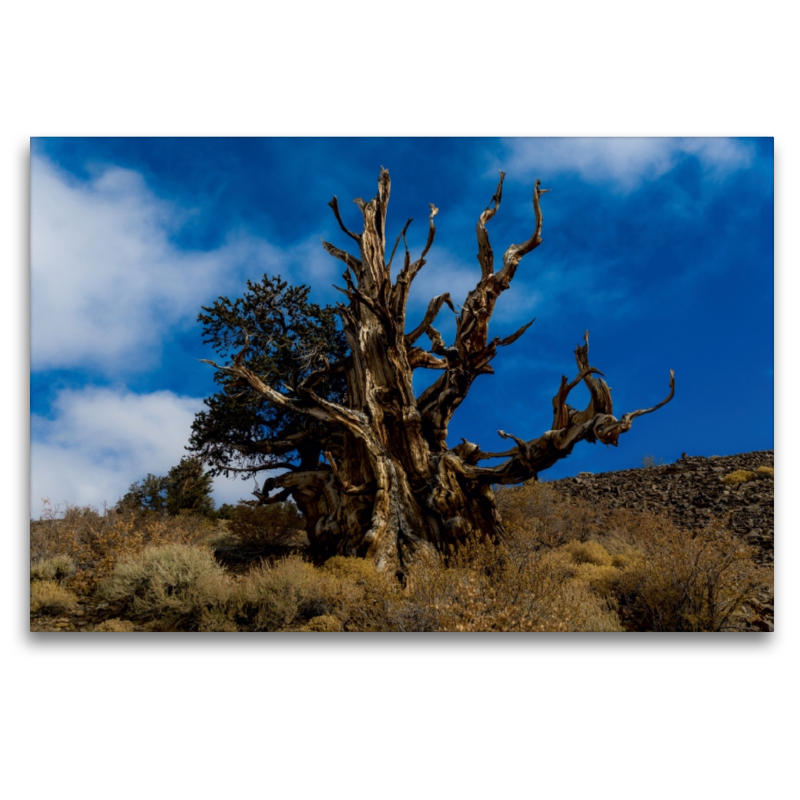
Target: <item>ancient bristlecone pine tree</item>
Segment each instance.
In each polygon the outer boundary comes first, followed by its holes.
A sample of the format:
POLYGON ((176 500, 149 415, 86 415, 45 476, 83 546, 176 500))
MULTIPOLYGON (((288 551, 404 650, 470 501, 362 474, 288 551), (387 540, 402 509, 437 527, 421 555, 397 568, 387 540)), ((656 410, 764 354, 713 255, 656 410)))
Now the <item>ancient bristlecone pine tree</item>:
POLYGON ((351 353, 336 364, 320 356, 316 369, 290 391, 278 380, 258 375, 245 365, 244 349, 227 367, 208 362, 283 411, 302 415, 310 423, 289 441, 268 444, 270 454, 303 450, 300 464, 286 463, 287 472, 267 479, 258 495, 262 504, 292 498, 304 515, 311 545, 320 556, 336 553, 364 555, 383 568, 401 568, 410 553, 420 546, 445 547, 473 534, 501 539, 504 533, 491 488, 495 484, 518 484, 534 477, 568 455, 580 440, 616 445, 619 436, 629 430, 634 418, 660 408, 674 396, 674 377, 671 372, 669 396, 656 406, 614 417, 609 388, 589 361, 588 340, 575 351, 578 375, 571 381, 564 376, 553 400, 552 428, 529 442, 502 431, 498 434, 516 445, 503 453, 491 453, 466 440, 451 450, 446 442, 450 420, 478 376, 494 372, 491 363, 499 347, 510 345, 524 333, 530 322, 509 337, 489 339, 489 324, 498 296, 509 288, 521 259, 541 244, 542 218, 539 180, 533 189, 534 232, 525 243, 509 245, 497 269, 486 226, 500 206, 504 173, 488 208, 478 217, 477 232, 480 278, 457 313, 455 341, 448 345, 433 324, 443 305, 456 312, 448 293, 432 298, 422 321, 408 331, 405 310, 411 284, 423 267, 434 240, 437 208, 431 204, 428 238, 420 257, 412 261, 406 241, 407 222, 387 261, 385 228, 390 191, 390 174, 382 168, 376 197, 369 202, 355 200, 363 216, 363 232, 351 232, 343 223, 335 196, 330 204, 340 228, 358 246, 357 256, 324 242, 325 250, 345 264, 343 291, 349 303, 336 306, 351 353), (313 391, 326 376, 345 373, 346 402, 336 404, 313 391), (411 379, 416 369, 437 369, 442 375, 416 397, 411 379), (576 410, 566 402, 572 389, 583 380, 592 398, 584 410, 576 410), (401 238, 404 244, 404 262, 393 284, 389 272, 401 238), (497 466, 481 466, 482 460, 507 458, 497 466), (423 334, 430 342, 429 349, 419 345, 423 334))

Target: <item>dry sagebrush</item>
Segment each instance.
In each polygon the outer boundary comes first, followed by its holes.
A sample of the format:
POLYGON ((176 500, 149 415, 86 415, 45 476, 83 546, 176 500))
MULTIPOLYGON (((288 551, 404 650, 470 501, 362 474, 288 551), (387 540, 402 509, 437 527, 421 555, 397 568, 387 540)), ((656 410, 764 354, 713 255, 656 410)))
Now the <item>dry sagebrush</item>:
POLYGON ((110 574, 120 560, 139 554, 147 547, 174 543, 193 544, 213 535, 214 525, 207 519, 189 514, 170 517, 156 513, 112 512, 101 514, 93 507, 67 506, 63 514, 46 502, 41 520, 31 522, 30 547, 32 565, 57 557, 69 557, 75 564, 74 574, 68 579, 70 588, 82 594, 91 594, 102 579, 110 574))
POLYGON ((421 549, 405 567, 402 582, 390 571, 380 573, 370 561, 336 556, 317 568, 298 555, 259 562, 242 576, 226 572, 202 544, 205 528, 188 519, 115 516, 108 520, 78 508, 51 528, 51 536, 39 539, 42 553, 54 552, 71 556, 36 561, 37 608, 68 608, 74 597, 63 596, 59 607, 56 589, 67 591, 82 570, 100 584, 96 594, 119 619, 108 630, 129 630, 133 623, 145 630, 357 632, 388 631, 713 631, 746 629, 753 599, 771 586, 772 571, 755 563, 755 551, 719 523, 694 531, 683 531, 663 517, 621 510, 607 511, 575 501, 565 502, 547 485, 531 484, 499 493, 499 503, 508 535, 500 542, 474 538, 446 554, 421 549), (110 543, 99 541, 109 532, 110 543))

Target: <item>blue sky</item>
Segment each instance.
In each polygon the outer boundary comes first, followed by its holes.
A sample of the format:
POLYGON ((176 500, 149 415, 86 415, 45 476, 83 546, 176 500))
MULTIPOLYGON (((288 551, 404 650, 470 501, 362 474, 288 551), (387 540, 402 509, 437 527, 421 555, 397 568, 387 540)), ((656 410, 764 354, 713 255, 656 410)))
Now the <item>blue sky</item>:
MULTIPOLYGON (((502 206, 488 228, 496 254, 529 237, 533 224, 531 190, 537 176, 545 185, 543 245, 523 260, 511 289, 500 299, 491 325, 494 335, 508 334, 533 317, 538 320, 514 346, 502 350, 494 362, 496 375, 479 378, 450 428, 451 445, 463 435, 488 450, 503 447, 498 428, 529 440, 547 430, 551 421, 550 402, 562 374, 575 375, 574 349, 589 328, 592 363, 606 374, 618 414, 654 404, 667 394, 669 368, 676 372, 676 396, 670 406, 637 420, 618 448, 584 444, 543 478, 638 467, 646 453, 669 462, 681 455, 721 455, 773 447, 773 139, 759 139, 193 138, 44 138, 32 140, 32 332, 31 345, 32 513, 38 516, 44 496, 54 503, 112 504, 147 471, 162 475, 184 455, 192 418, 214 386, 196 316, 219 295, 236 296, 266 272, 311 285, 315 301, 333 303, 341 266, 322 250, 319 237, 348 246, 326 204, 335 193, 352 228, 360 217, 350 198, 374 196, 379 166, 389 168, 393 182, 388 228, 392 239, 409 216, 412 254, 424 245, 428 202, 439 206, 437 241, 412 291, 409 320, 420 317, 431 296, 449 290, 457 303, 478 280, 474 223, 493 195, 500 168, 507 173, 502 206)), ((214 492, 219 503, 249 496, 253 483, 218 479, 214 492)), ((447 342, 453 323, 445 309, 438 324, 447 342)), ((586 401, 575 389, 575 404, 586 401)))

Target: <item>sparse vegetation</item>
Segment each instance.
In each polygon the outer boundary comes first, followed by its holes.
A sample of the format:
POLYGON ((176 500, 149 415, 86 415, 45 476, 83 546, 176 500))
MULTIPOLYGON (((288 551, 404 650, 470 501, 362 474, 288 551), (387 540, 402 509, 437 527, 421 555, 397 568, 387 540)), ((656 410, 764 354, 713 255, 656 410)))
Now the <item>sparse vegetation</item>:
POLYGON ((323 615, 313 618, 304 626, 299 630, 307 632, 341 632, 343 629, 342 624, 338 617, 331 615, 323 615))
POLYGON ((755 551, 718 522, 693 532, 680 529, 664 518, 640 512, 607 509, 562 497, 546 484, 530 483, 498 492, 498 504, 509 534, 499 543, 475 536, 443 553, 422 548, 400 574, 380 570, 369 560, 336 556, 315 567, 299 549, 269 548, 296 532, 297 512, 289 505, 276 504, 265 509, 238 506, 230 522, 215 522, 189 513, 170 518, 157 514, 115 512, 102 515, 92 509, 69 508, 61 518, 52 514, 32 525, 31 611, 37 620, 72 613, 79 601, 106 617, 85 628, 102 632, 153 631, 702 631, 745 630, 753 614, 751 600, 771 585, 772 571, 755 563, 755 551), (247 540, 250 563, 236 570, 226 569, 214 555, 221 547, 247 540))
POLYGON ((722 478, 723 482, 727 484, 737 484, 744 483, 760 479, 774 479, 774 468, 766 466, 760 466, 753 470, 736 470, 728 474, 722 478))
POLYGON ((736 484, 748 482, 756 479, 756 472, 745 470, 736 470, 723 477, 723 483, 730 484, 736 484))

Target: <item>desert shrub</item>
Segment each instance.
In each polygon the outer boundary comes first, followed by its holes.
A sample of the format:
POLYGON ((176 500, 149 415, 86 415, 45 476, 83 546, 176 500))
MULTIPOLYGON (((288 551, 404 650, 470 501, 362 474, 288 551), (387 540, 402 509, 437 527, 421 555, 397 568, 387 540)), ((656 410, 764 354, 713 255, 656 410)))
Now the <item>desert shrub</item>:
POLYGON ((157 548, 148 546, 142 553, 119 562, 110 577, 100 584, 97 591, 98 598, 110 604, 126 617, 148 623, 153 630, 203 630, 208 629, 219 630, 226 612, 230 590, 230 581, 207 548, 173 544, 157 548))
POLYGON ((381 575, 373 563, 365 559, 352 557, 334 556, 324 563, 321 568, 323 572, 328 573, 340 579, 358 584, 365 584, 374 582, 381 579, 381 575))
POLYGON ((62 581, 72 575, 76 570, 76 566, 74 560, 68 555, 62 554, 51 558, 38 561, 31 565, 30 572, 30 580, 34 581, 38 580, 43 581, 62 581))
POLYGON ((297 556, 290 556, 274 563, 263 563, 249 572, 235 587, 233 601, 235 618, 242 627, 251 630, 271 631, 307 629, 314 618, 327 618, 326 625, 334 625, 331 618, 338 620, 336 630, 365 631, 419 630, 407 618, 407 609, 400 584, 393 574, 380 573, 372 563, 360 558, 334 557, 318 569, 297 556))
MULTIPOLYGON (((546 630, 551 624, 580 626, 580 620, 597 619, 608 625, 607 611, 616 609, 626 628, 633 630, 740 630, 746 627, 751 600, 772 581, 772 571, 755 563, 756 550, 746 545, 720 523, 687 534, 666 519, 641 512, 587 508, 569 501, 563 501, 546 485, 528 484, 515 490, 498 492, 498 502, 510 534, 502 549, 508 564, 495 574, 495 596, 521 597, 531 612, 523 624, 528 625, 537 615, 546 630), (508 565, 522 565, 518 575, 528 575, 529 585, 516 594, 510 590, 518 579, 508 565), (602 602, 599 610, 581 606, 581 592, 589 592, 602 602), (560 621, 552 612, 561 602, 571 616, 560 621), (559 590, 548 586, 548 579, 562 586, 560 601, 559 590), (572 605, 564 605, 566 593, 570 593, 572 605)), ((768 476, 767 471, 748 474, 768 476)), ((506 614, 506 623, 514 617, 506 614)))
POLYGON ((757 477, 766 478, 774 478, 774 468, 766 466, 759 466, 755 471, 757 477))
POLYGON ((627 569, 646 558, 642 551, 632 547, 628 547, 623 549, 619 552, 614 553, 612 557, 612 566, 619 569, 627 569))
POLYGON ((45 561, 53 557, 66 555, 72 558, 76 566, 75 572, 68 580, 69 587, 80 593, 91 593, 100 581, 111 574, 120 560, 140 554, 147 547, 174 543, 187 544, 207 538, 215 529, 215 524, 204 518, 189 514, 167 517, 157 513, 113 512, 101 515, 95 508, 68 506, 63 514, 46 503, 41 520, 31 522, 31 558, 33 562, 45 561))
POLYGON ((614 597, 622 575, 622 570, 610 564, 606 565, 599 565, 594 563, 584 562, 576 565, 572 577, 603 597, 610 599, 614 597))
POLYGON ((131 621, 113 618, 100 623, 94 627, 94 632, 134 632, 134 625, 131 621))
POLYGON ((752 471, 743 470, 736 470, 728 474, 722 478, 723 483, 728 484, 736 484, 748 482, 756 479, 756 473, 752 471))
POLYGON ((578 541, 573 541, 566 544, 561 548, 563 552, 567 553, 576 564, 587 564, 601 566, 608 566, 612 564, 613 558, 603 545, 594 540, 588 540, 584 542, 578 541))
POLYGON ((231 513, 228 530, 236 536, 244 547, 260 552, 267 552, 275 548, 280 548, 295 543, 303 528, 301 517, 294 503, 285 502, 262 506, 253 506, 243 503, 239 504, 231 513))
POLYGON ((197 629, 202 632, 238 632, 240 629, 232 618, 232 612, 229 601, 223 603, 213 604, 202 608, 200 615, 197 629))
POLYGON ((627 628, 634 630, 665 631, 709 631, 742 630, 751 617, 749 602, 772 583, 772 571, 755 563, 755 548, 744 543, 720 522, 714 522, 707 527, 690 532, 680 529, 664 517, 620 511, 610 521, 617 541, 627 538, 632 547, 628 554, 642 553, 630 558, 621 573, 616 589, 621 615, 627 628))
POLYGON ((337 617, 333 615, 322 615, 310 619, 307 624, 300 628, 301 631, 310 632, 341 632, 343 628, 341 620, 337 617))
POLYGON ((585 541, 594 537, 602 524, 602 520, 596 508, 589 504, 576 499, 560 497, 552 487, 534 480, 520 486, 503 489, 496 494, 498 509, 507 528, 513 531, 516 539, 526 539, 536 546, 557 547, 573 540, 585 541))
POLYGON ((76 595, 54 580, 36 580, 30 584, 30 608, 31 614, 38 614, 55 615, 69 612, 76 604, 78 600, 76 595))
POLYGON ((325 588, 325 600, 332 613, 340 619, 345 630, 365 632, 378 631, 416 631, 433 629, 428 618, 422 618, 418 610, 408 600, 408 596, 392 571, 379 572, 373 563, 364 559, 337 556, 328 560, 321 569, 328 579, 325 588))
POLYGON ((402 608, 393 610, 407 629, 462 631, 521 631, 620 630, 619 621, 609 601, 591 590, 588 584, 573 580, 575 565, 569 555, 541 545, 536 537, 528 537, 526 529, 518 540, 511 531, 508 541, 496 544, 485 540, 470 540, 447 560, 432 554, 416 559, 410 568, 402 608))
POLYGON ((272 564, 263 563, 252 569, 235 587, 232 600, 235 610, 236 618, 242 626, 250 630, 263 631, 273 631, 290 629, 313 617, 326 615, 330 610, 327 601, 327 576, 322 572, 297 556, 292 556, 272 564))

